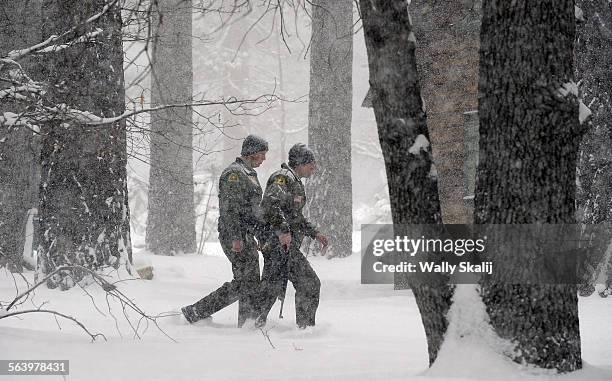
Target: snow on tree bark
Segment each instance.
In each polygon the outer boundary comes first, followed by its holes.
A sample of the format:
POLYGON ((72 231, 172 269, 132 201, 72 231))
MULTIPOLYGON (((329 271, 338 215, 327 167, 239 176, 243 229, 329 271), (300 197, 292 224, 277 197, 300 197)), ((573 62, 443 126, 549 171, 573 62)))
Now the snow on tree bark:
MULTIPOLYGON (((481 37, 479 93, 480 147, 475 200, 475 224, 518 224, 541 223, 565 224, 575 222, 575 178, 578 149, 583 130, 578 121, 578 101, 573 94, 562 95, 564 86, 571 87, 573 71, 572 57, 575 33, 574 2, 569 0, 526 1, 484 0, 481 37)), ((577 370, 582 367, 576 286, 572 285, 540 285, 502 284, 491 282, 482 285, 481 293, 493 326, 499 336, 514 343, 515 350, 512 356, 515 361, 563 371, 577 370)))
MULTIPOLYGON (((25 226, 28 210, 38 206, 39 158, 39 139, 28 128, 15 126, 1 126, 0 131, 0 268, 7 264, 12 271, 22 271, 22 257, 25 240, 25 226)), ((9 5, 9 1, 2 0, 0 6, 3 10, 0 14, 0 52, 7 52, 33 45, 41 41, 41 1, 20 2, 9 5)), ((0 102, 0 112, 25 112, 25 107, 9 97, 1 97, 0 102)), ((30 58, 20 61, 21 68, 31 77, 37 80, 37 60, 30 58)), ((13 66, 0 64, 0 71, 3 77, 7 77, 3 71, 13 69, 13 66)))
MULTIPOLYGON (((66 120, 46 123, 41 128, 42 141, 41 146, 42 175, 40 186, 40 228, 43 235, 40 256, 43 272, 48 273, 63 265, 81 265, 91 269, 124 265, 129 269, 131 250, 126 171, 126 130, 124 121, 107 125, 89 126, 66 120)), ((44 74, 50 83, 49 98, 56 104, 63 104, 104 117, 112 117, 121 114, 125 109, 124 98, 123 59, 120 6, 116 4, 93 25, 77 28, 76 34, 85 34, 88 28, 99 28, 105 31, 94 40, 44 55, 44 74)), ((108 3, 103 0, 70 1, 44 0, 43 4, 44 22, 43 36, 60 33, 100 11, 108 3)), ((49 287, 69 288, 85 274, 75 271, 58 274, 47 283, 49 287)))
MULTIPOLYGON (((593 111, 588 123, 588 129, 581 143, 578 165, 578 189, 577 196, 578 218, 582 223, 595 224, 612 222, 612 72, 610 68, 612 64, 612 3, 606 0, 578 0, 576 4, 581 13, 582 22, 578 22, 575 54, 576 66, 576 80, 580 85, 582 100, 593 111)), ((598 256, 596 263, 592 264, 594 270, 587 281, 593 283, 599 280, 600 276, 610 285, 612 284, 612 263, 598 256)))
POLYGON ((353 35, 352 0, 337 0, 335 1, 313 1, 312 6, 312 33, 310 57, 310 81, 308 131, 308 144, 315 154, 317 165, 317 173, 307 183, 309 199, 308 212, 310 220, 315 222, 322 231, 327 232, 333 238, 327 256, 345 257, 352 253, 352 200, 351 153, 352 83, 353 35))
MULTIPOLYGON (((146 247, 156 254, 165 255, 181 252, 195 253, 196 245, 193 171, 192 147, 193 139, 192 109, 189 107, 168 109, 151 114, 149 191, 148 198, 149 205, 146 235, 146 247)), ((158 2, 153 17, 153 34, 154 42, 151 79, 153 107, 165 104, 179 104, 191 102, 193 77, 191 44, 192 32, 192 16, 191 3, 180 0, 164 0, 158 2)))
MULTIPOLYGON (((432 159, 425 113, 422 103, 416 64, 414 39, 405 0, 382 1, 370 0, 360 0, 361 11, 368 57, 370 89, 372 93, 372 101, 387 174, 392 216, 395 235, 402 235, 402 224, 435 224, 442 223, 436 172, 432 159)), ((413 291, 421 316, 427 338, 430 364, 435 360, 448 325, 446 317, 452 297, 452 288, 446 285, 446 279, 440 278, 438 283, 416 283, 413 278, 396 277, 396 287, 410 286, 413 291)))

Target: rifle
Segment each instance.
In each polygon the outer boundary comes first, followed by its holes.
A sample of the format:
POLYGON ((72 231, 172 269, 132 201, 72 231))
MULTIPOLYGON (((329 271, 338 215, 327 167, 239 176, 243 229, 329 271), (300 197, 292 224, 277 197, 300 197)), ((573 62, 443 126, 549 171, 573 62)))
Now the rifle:
MULTIPOLYGON (((289 248, 285 249, 281 248, 283 255, 280 262, 279 266, 281 270, 281 280, 282 284, 281 289, 279 293, 278 298, 281 302, 279 314, 279 319, 283 318, 282 312, 283 312, 284 301, 286 293, 288 282, 288 275, 290 270, 289 266, 289 262, 290 248, 293 244, 293 240, 289 248)), ((328 246, 325 246, 320 254, 325 257, 327 250, 328 246)))

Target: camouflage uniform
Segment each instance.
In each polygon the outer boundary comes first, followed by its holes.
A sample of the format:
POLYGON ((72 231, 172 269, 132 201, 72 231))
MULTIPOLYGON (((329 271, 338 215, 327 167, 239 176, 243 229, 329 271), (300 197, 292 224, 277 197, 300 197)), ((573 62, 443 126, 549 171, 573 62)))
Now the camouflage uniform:
POLYGON ((315 326, 315 315, 319 304, 320 288, 320 280, 299 248, 305 235, 315 238, 318 229, 303 216, 302 211, 306 200, 304 187, 300 179, 289 166, 283 164, 279 170, 272 174, 267 183, 265 192, 262 202, 262 207, 268 231, 266 242, 262 250, 265 262, 262 277, 262 282, 260 300, 261 311, 257 324, 263 325, 277 297, 281 297, 284 293, 285 279, 291 281, 295 289, 296 321, 298 327, 315 326), (282 233, 291 233, 292 239, 290 247, 288 251, 281 247, 278 237, 282 233))
POLYGON ((258 180, 256 171, 248 166, 240 157, 222 172, 219 182, 219 203, 220 215, 218 224, 219 238, 223 251, 232 264, 234 279, 225 283, 218 289, 187 308, 192 307, 197 315, 195 320, 207 317, 233 303, 238 299, 239 305, 238 327, 241 327, 248 318, 256 318, 258 310, 257 305, 257 292, 260 286, 260 279, 257 244, 254 237, 260 235, 263 229, 263 221, 260 204, 262 196, 262 189, 258 180), (243 250, 239 252, 232 251, 232 240, 241 240, 243 244, 243 250))

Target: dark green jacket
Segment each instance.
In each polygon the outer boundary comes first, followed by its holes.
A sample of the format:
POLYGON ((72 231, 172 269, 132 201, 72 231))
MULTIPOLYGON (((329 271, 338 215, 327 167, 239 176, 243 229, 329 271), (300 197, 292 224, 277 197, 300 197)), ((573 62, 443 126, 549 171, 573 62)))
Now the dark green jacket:
POLYGON ((262 202, 262 206, 265 221, 268 225, 267 228, 277 234, 291 232, 296 246, 299 247, 304 236, 309 236, 314 238, 318 232, 317 228, 304 217, 302 210, 306 202, 306 198, 304 186, 300 179, 290 167, 285 164, 281 164, 281 169, 273 173, 268 180, 262 202))
POLYGON ((234 163, 229 165, 222 173, 219 180, 219 210, 220 214, 218 224, 218 229, 221 239, 240 240, 245 240, 247 235, 259 237, 263 229, 263 214, 260 205, 262 194, 262 189, 258 180, 256 171, 248 166, 239 156, 234 163))

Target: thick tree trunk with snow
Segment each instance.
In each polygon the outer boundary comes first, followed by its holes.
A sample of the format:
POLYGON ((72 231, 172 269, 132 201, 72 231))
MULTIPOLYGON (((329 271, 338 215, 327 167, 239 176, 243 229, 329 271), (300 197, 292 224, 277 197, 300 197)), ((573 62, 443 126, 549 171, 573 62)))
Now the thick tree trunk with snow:
MULTIPOLYGON (((40 257, 43 271, 48 273, 63 265, 74 264, 96 269, 108 266, 127 266, 131 255, 126 170, 126 131, 124 121, 108 125, 89 126, 66 120, 42 125, 42 147, 41 151, 42 175, 40 186, 40 227, 43 234, 40 257)), ((90 112, 103 117, 114 117, 124 112, 123 54, 121 36, 121 17, 119 4, 115 5, 95 23, 76 29, 80 36, 98 27, 104 31, 93 40, 44 55, 46 75, 51 85, 49 96, 54 103, 64 103, 70 107, 90 112)), ((45 22, 44 36, 58 34, 101 11, 108 2, 103 0, 71 1, 44 0, 43 7, 45 22)), ((47 283, 51 287, 70 288, 84 273, 59 274, 47 283)))
MULTIPOLYGON (((7 265, 12 271, 20 271, 22 267, 22 257, 25 240, 25 232, 28 210, 38 206, 39 160, 39 138, 26 127, 0 126, 0 267, 7 265)), ((41 1, 18 1, 0 0, 0 55, 6 55, 9 51, 29 47, 41 41, 41 1)), ((0 100, 0 112, 23 112, 26 106, 3 96, 0 100)), ((20 61, 21 68, 32 78, 37 79, 37 61, 30 57, 20 61)), ((8 64, 0 69, 1 76, 5 77, 3 70, 16 69, 8 64)))
POLYGON ((308 133, 308 145, 313 149, 317 162, 317 172, 307 183, 309 198, 308 214, 311 220, 332 238, 327 256, 343 257, 352 254, 352 192, 351 169, 351 142, 353 35, 352 0, 318 1, 312 3, 312 35, 310 57, 310 79, 308 133))
MULTIPOLYGON (((169 109, 151 114, 150 167, 148 200, 149 204, 146 237, 146 247, 156 254, 169 255, 180 252, 195 253, 196 245, 192 147, 193 141, 192 108, 186 107, 169 109)), ((192 99, 192 85, 193 79, 191 42, 192 34, 192 15, 191 2, 179 0, 163 0, 158 2, 153 18, 153 33, 154 43, 151 80, 152 92, 152 106, 189 103, 192 99)))
MULTIPOLYGON (((395 234, 401 235, 401 224, 437 224, 442 222, 438 193, 437 174, 432 159, 425 113, 422 106, 415 56, 415 46, 405 0, 382 1, 370 0, 360 0, 368 58, 373 107, 378 128, 379 138, 385 162, 395 234)), ((448 324, 445 316, 449 308, 452 291, 441 278, 439 285, 417 283, 403 277, 395 279, 398 287, 405 287, 407 283, 412 289, 420 311, 428 343, 430 363, 435 360, 448 324)))
POLYGON ((428 126, 431 134, 434 157, 439 175, 439 189, 444 221, 448 224, 465 223, 472 220, 472 210, 471 203, 464 201, 463 197, 474 193, 466 193, 464 163, 468 159, 464 144, 465 126, 465 112, 477 109, 478 58, 481 11, 481 0, 466 1, 458 0, 433 1, 429 0, 412 0, 409 7, 414 25, 414 31, 417 41, 417 61, 423 96, 428 117, 428 126))
MULTIPOLYGON (((606 0, 577 0, 577 5, 582 12, 582 18, 577 27, 577 40, 575 53, 576 65, 576 79, 580 84, 583 100, 592 112, 587 131, 581 143, 578 167, 578 179, 579 186, 577 195, 578 217, 581 222, 589 224, 608 223, 612 221, 612 70, 612 3, 606 0)), ((597 263, 592 263, 594 270, 587 281, 591 283, 603 280, 612 286, 612 261, 597 257, 597 263)))
MULTIPOLYGON (((514 224, 547 223, 565 224, 575 222, 575 175, 579 143, 583 132, 578 120, 578 104, 575 95, 561 95, 560 88, 573 79, 572 57, 575 36, 574 1, 568 0, 525 1, 484 0, 481 39, 479 91, 480 148, 475 200, 475 224, 514 224)), ((572 285, 505 285, 490 283, 483 285, 482 294, 493 327, 501 337, 512 341, 516 348, 512 356, 515 361, 563 371, 577 370, 582 367, 576 287, 572 285)))

